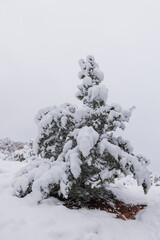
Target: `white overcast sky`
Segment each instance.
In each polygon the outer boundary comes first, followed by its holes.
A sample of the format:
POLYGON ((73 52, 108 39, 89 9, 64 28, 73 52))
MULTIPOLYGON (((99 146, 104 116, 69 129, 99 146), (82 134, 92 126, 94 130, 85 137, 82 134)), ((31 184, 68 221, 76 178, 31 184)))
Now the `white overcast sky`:
POLYGON ((78 61, 80 58, 84 58, 89 54, 94 55, 101 69, 105 73, 105 78, 104 82, 109 89, 109 103, 115 102, 127 109, 133 105, 137 106, 130 121, 125 131, 124 137, 130 140, 136 152, 147 156, 151 161, 151 165, 150 169, 159 174, 160 174, 160 61, 160 0, 154 0, 35 0, 0 0, 0 121, 0 138, 8 137, 14 140, 25 141, 36 137, 37 129, 34 120, 37 111, 41 108, 65 102, 70 102, 78 104, 75 98, 76 87, 80 80, 78 79, 77 74, 79 70, 78 61))

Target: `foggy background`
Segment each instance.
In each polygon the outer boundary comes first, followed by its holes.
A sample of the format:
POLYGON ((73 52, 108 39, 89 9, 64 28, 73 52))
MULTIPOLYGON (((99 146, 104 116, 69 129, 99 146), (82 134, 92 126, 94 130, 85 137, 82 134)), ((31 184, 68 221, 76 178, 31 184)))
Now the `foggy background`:
POLYGON ((12 140, 25 141, 36 137, 37 129, 34 120, 37 111, 41 108, 61 103, 68 102, 79 104, 75 97, 77 86, 80 82, 77 75, 79 70, 78 61, 80 58, 84 58, 89 54, 93 54, 105 76, 104 83, 109 90, 108 104, 114 102, 127 109, 134 105, 136 109, 133 113, 131 120, 122 136, 131 141, 136 153, 140 153, 147 156, 151 161, 150 169, 160 175, 160 149, 159 145, 160 131, 160 109, 159 105, 160 101, 160 81, 160 0, 136 0, 132 1, 124 0, 101 0, 97 1, 93 0, 9 0, 0 0, 0 138, 8 137, 12 140))

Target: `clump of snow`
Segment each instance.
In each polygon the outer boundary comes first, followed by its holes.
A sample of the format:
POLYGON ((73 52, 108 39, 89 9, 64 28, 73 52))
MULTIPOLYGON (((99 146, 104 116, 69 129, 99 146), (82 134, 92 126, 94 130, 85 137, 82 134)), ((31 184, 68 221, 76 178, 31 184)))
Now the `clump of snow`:
POLYGON ((78 149, 76 148, 73 149, 68 151, 67 155, 66 156, 66 161, 68 158, 70 162, 70 166, 71 172, 76 180, 79 176, 81 172, 81 167, 82 161, 81 161, 79 156, 78 149))
POLYGON ((88 92, 88 96, 92 102, 94 99, 94 101, 98 100, 96 101, 100 100, 106 102, 108 97, 108 89, 103 85, 96 85, 94 86, 89 88, 88 92))
POLYGON ((79 150, 81 151, 84 157, 87 157, 89 155, 90 151, 94 146, 97 142, 99 137, 99 134, 91 127, 83 127, 82 130, 81 128, 77 137, 77 142, 79 150))
MULTIPOLYGON (((52 165, 49 170, 46 171, 42 173, 40 177, 33 183, 32 190, 36 200, 39 201, 43 198, 47 198, 48 195, 50 195, 50 187, 48 186, 52 185, 53 187, 60 182, 58 181, 63 181, 64 177, 65 177, 64 172, 64 164, 62 163, 57 163, 53 165, 52 165)), ((63 193, 63 190, 62 191, 63 193)))
POLYGON ((83 85, 86 87, 88 87, 92 85, 92 79, 90 77, 87 77, 83 78, 83 85))
POLYGON ((68 140, 70 141, 67 141, 63 148, 63 153, 69 152, 67 151, 72 148, 72 140, 68 140))
POLYGON ((114 158, 118 160, 118 155, 120 155, 121 151, 121 149, 117 146, 114 145, 107 141, 107 139, 103 139, 99 144, 99 147, 101 155, 103 154, 106 149, 114 158))
POLYGON ((97 66, 93 71, 94 76, 97 76, 95 77, 101 81, 105 80, 104 79, 104 75, 102 71, 100 71, 100 70, 97 66))

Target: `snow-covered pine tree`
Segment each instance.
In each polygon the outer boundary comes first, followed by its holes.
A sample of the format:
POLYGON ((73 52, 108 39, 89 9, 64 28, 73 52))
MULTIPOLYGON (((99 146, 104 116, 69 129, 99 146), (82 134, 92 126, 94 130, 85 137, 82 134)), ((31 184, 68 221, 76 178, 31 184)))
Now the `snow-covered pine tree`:
POLYGON ((136 156, 129 142, 120 137, 116 137, 115 133, 118 128, 125 130, 125 122, 129 121, 133 109, 125 111, 118 105, 114 104, 110 105, 106 103, 108 95, 108 91, 102 83, 104 76, 95 61, 93 56, 88 56, 86 61, 80 59, 80 64, 81 70, 78 76, 82 82, 78 87, 77 98, 84 102, 82 109, 76 109, 70 104, 59 107, 53 107, 40 111, 37 117, 38 120, 39 134, 37 141, 37 151, 41 158, 35 161, 33 165, 29 165, 18 174, 14 186, 14 194, 21 197, 32 191, 38 200, 52 196, 56 197, 63 200, 67 200, 70 203, 84 205, 90 202, 100 202, 103 200, 114 198, 110 186, 116 178, 132 174, 137 181, 138 185, 142 185, 145 193, 147 192, 150 186, 150 174, 146 167, 149 162, 146 158, 141 155, 136 156))
POLYGON ((69 135, 73 137, 72 144, 72 149, 68 151, 67 156, 72 160, 72 155, 77 157, 74 160, 79 167, 77 167, 78 171, 78 175, 76 172, 76 177, 72 178, 74 174, 71 172, 69 179, 73 178, 70 185, 72 186, 68 194, 69 201, 76 201, 81 203, 89 201, 95 201, 97 202, 108 198, 113 197, 110 187, 110 183, 114 183, 115 178, 132 174, 135 179, 137 179, 138 184, 142 186, 145 192, 147 192, 150 186, 149 173, 145 166, 147 166, 149 162, 144 156, 135 156, 133 153, 133 149, 129 142, 119 137, 113 136, 117 128, 125 129, 125 125, 124 123, 129 121, 132 112, 132 108, 128 111, 124 111, 120 106, 115 104, 111 105, 107 105, 106 103, 108 96, 108 91, 102 83, 104 76, 100 70, 97 63, 95 61, 93 56, 88 56, 85 62, 82 58, 79 62, 81 70, 79 73, 79 77, 82 81, 81 85, 77 85, 79 90, 76 95, 79 100, 83 101, 84 107, 76 111, 75 116, 75 130, 69 135))

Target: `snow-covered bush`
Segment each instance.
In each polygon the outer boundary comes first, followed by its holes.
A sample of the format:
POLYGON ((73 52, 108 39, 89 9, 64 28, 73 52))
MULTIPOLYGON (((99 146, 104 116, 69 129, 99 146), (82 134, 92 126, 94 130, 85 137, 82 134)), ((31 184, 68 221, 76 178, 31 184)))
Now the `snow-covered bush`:
POLYGON ((6 155, 10 155, 11 154, 17 150, 19 150, 23 148, 26 143, 20 142, 16 142, 12 141, 8 138, 3 138, 5 139, 0 139, 0 152, 1 152, 6 155))
POLYGON ((33 142, 31 139, 30 142, 27 144, 23 146, 25 147, 21 148, 23 149, 17 150, 13 153, 12 157, 14 161, 19 161, 21 162, 25 160, 27 161, 34 160, 36 157, 36 155, 33 148, 33 142))
POLYGON ((27 146, 29 147, 31 143, 19 142, 15 142, 11 140, 8 138, 3 138, 5 139, 0 139, 0 158, 3 160, 11 161, 18 160, 18 158, 16 159, 14 158, 16 154, 15 154, 17 151, 17 158, 19 153, 23 152, 24 147, 27 146))
POLYGON ((33 145, 33 140, 29 140, 31 141, 25 143, 21 142, 16 142, 12 141, 8 138, 4 138, 6 139, 0 139, 0 159, 10 161, 19 161, 21 162, 25 160, 29 161, 35 159, 36 157, 36 153, 34 152, 33 145))
POLYGON ((82 204, 87 202, 96 201, 100 201, 103 199, 114 198, 110 188, 110 184, 117 178, 123 177, 131 174, 137 181, 138 185, 142 185, 145 193, 147 192, 150 186, 150 174, 146 167, 150 163, 147 159, 141 155, 134 155, 132 145, 121 137, 116 137, 115 133, 118 128, 125 130, 125 122, 128 122, 131 116, 132 110, 123 110, 120 106, 115 104, 109 105, 106 103, 108 96, 108 91, 102 83, 104 76, 95 61, 93 56, 88 56, 86 61, 80 60, 80 68, 79 77, 82 82, 78 87, 78 92, 76 95, 78 99, 83 101, 83 107, 77 110, 72 104, 65 104, 59 107, 51 107, 41 110, 38 114, 36 118, 39 130, 36 146, 37 152, 40 156, 34 163, 27 165, 18 175, 14 185, 14 194, 20 197, 23 197, 32 191, 38 200, 52 196, 65 200, 82 204))

